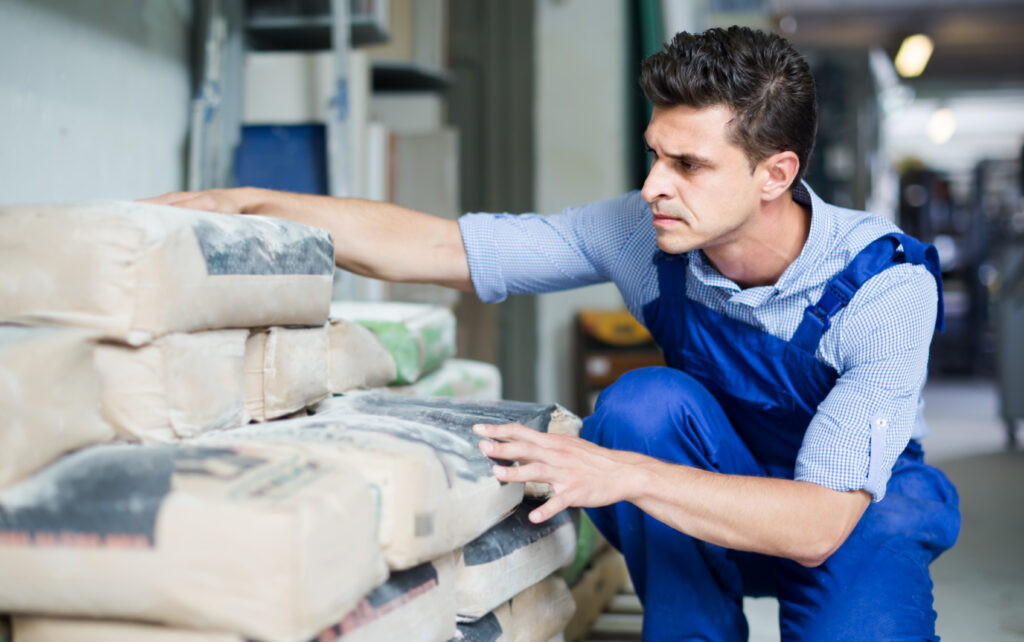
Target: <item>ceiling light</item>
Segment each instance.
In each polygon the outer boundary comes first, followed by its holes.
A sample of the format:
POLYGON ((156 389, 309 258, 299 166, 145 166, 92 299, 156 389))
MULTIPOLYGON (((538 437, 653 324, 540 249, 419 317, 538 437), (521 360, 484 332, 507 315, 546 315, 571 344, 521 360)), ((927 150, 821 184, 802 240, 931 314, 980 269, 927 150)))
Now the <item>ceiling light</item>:
POLYGON ((923 34, 915 34, 904 39, 894 60, 894 64, 899 74, 903 77, 908 78, 920 76, 926 67, 934 48, 932 41, 929 37, 923 34))
POLYGON ((927 134, 930 141, 938 146, 947 143, 952 137, 956 128, 956 120, 952 111, 948 108, 940 108, 933 112, 927 125, 927 134))

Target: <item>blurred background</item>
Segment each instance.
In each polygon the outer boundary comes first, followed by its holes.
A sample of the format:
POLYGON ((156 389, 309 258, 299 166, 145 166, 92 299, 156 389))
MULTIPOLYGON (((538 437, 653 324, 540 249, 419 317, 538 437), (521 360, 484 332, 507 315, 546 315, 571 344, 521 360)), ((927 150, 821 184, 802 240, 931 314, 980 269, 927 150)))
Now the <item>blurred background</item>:
MULTIPOLYGON (((935 336, 926 399, 934 436, 924 447, 955 477, 965 498, 965 531, 959 547, 936 566, 941 630, 948 640, 1024 640, 1024 571, 1009 539, 1021 526, 1021 500, 991 492, 1012 493, 1022 481, 1013 428, 1024 408, 1024 2, 1007 0, 122 0, 0 0, 0 204, 142 198, 173 190, 246 185, 388 200, 450 218, 469 211, 552 212, 640 187, 647 165, 640 143, 649 110, 636 84, 640 61, 678 31, 741 24, 779 32, 809 59, 818 83, 820 131, 806 180, 827 201, 881 214, 939 249, 944 275, 947 332, 935 336)), ((439 289, 377 283, 339 272, 334 290, 338 298, 416 300, 454 306, 459 319, 461 356, 500 365, 506 398, 558 402, 585 414, 599 390, 626 369, 659 361, 657 349, 621 309, 621 299, 611 284, 542 296, 519 296, 494 307, 439 289)), ((751 603, 753 634, 771 640, 771 605, 751 603)))

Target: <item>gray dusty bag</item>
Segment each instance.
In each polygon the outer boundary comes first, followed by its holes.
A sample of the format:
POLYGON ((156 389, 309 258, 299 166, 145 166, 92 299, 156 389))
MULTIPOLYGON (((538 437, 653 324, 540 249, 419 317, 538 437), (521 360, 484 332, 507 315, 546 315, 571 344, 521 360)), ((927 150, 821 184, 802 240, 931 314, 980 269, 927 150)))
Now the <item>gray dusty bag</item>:
POLYGON ((485 616, 474 622, 460 623, 454 640, 469 642, 546 642, 560 635, 575 613, 575 603, 565 581, 555 575, 529 588, 485 616))
POLYGON ((201 212, 148 204, 121 201, 98 204, 0 207, 0 319, 19 322, 68 325, 98 329, 104 336, 140 345, 169 332, 282 325, 322 325, 328 317, 333 275, 333 245, 327 231, 277 219, 201 212))
POLYGON ((493 610, 519 593, 573 561, 576 547, 576 531, 569 511, 563 511, 542 524, 531 524, 527 514, 541 504, 528 501, 519 507, 514 513, 456 553, 456 576, 457 612, 460 620, 475 620, 493 610))
POLYGON ((237 444, 231 447, 101 445, 69 455, 38 474, 0 494, 0 611, 135 620, 240 634, 265 642, 299 642, 340 620, 367 593, 387 578, 377 542, 375 500, 363 478, 327 455, 281 445, 237 444))
POLYGON ((352 321, 371 329, 385 348, 392 356, 396 365, 395 383, 402 384, 412 383, 428 372, 435 370, 455 354, 456 342, 456 318, 449 308, 425 304, 386 302, 353 302, 345 301, 331 303, 331 318, 352 321))
MULTIPOLYGON (((323 401, 316 408, 317 414, 326 410, 395 417, 440 426, 460 435, 475 447, 481 439, 472 432, 472 425, 479 423, 491 424, 518 423, 539 431, 577 436, 582 424, 581 420, 569 411, 556 404, 547 405, 514 401, 481 401, 427 397, 410 397, 374 391, 367 391, 348 394, 323 401)), ((550 495, 551 489, 548 484, 526 483, 525 494, 532 497, 544 497, 550 495)))
POLYGON ((259 442, 281 441, 291 444, 306 444, 320 452, 330 452, 357 471, 372 485, 378 498, 380 513, 379 537, 381 547, 390 569, 404 569, 449 552, 472 540, 505 517, 522 500, 523 484, 501 484, 491 475, 490 462, 476 446, 480 438, 475 435, 453 432, 442 426, 391 417, 363 414, 345 409, 284 421, 277 421, 204 435, 197 443, 231 443, 235 440, 259 442))
POLYGON ((373 332, 369 329, 356 323, 339 319, 332 319, 328 326, 328 389, 333 394, 338 394, 361 388, 369 388, 385 386, 396 378, 396 367, 394 359, 373 332))
POLYGON ((93 365, 96 335, 78 330, 53 328, 35 328, 0 324, 0 458, 0 488, 10 485, 48 464, 64 453, 85 446, 112 440, 116 435, 100 414, 99 384, 93 365))
POLYGON ((328 346, 326 325, 308 328, 294 328, 274 327, 252 331, 246 343, 245 370, 246 412, 257 422, 284 416, 316 403, 328 396, 328 346))
POLYGON ((249 422, 245 407, 245 351, 248 330, 221 330, 192 333, 171 333, 145 346, 135 347, 103 342, 96 349, 95 361, 101 384, 102 413, 120 436, 133 441, 152 442, 169 442, 208 431, 238 426, 249 422))
MULTIPOLYGON (((393 573, 385 583, 372 590, 339 622, 320 632, 312 642, 340 639, 352 642, 405 641, 443 642, 451 639, 456 631, 453 563, 450 554, 432 562, 404 571, 393 573)), ((27 616, 16 616, 13 623, 16 642, 248 642, 243 635, 200 631, 131 622, 27 616)))

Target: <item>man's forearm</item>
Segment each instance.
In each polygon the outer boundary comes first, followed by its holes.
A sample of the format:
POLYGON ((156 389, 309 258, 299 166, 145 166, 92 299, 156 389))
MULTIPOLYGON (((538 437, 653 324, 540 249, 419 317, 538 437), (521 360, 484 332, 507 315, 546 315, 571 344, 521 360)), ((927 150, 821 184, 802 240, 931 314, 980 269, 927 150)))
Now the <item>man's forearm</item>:
POLYGON ((335 247, 335 261, 338 266, 355 273, 391 281, 434 283, 466 290, 472 289, 466 256, 457 222, 387 203, 283 192, 253 188, 241 188, 238 193, 241 212, 283 218, 331 231, 335 247))
POLYGON ((457 222, 391 204, 362 200, 293 193, 247 187, 230 189, 214 189, 197 192, 174 192, 144 200, 153 203, 218 212, 266 215, 325 229, 332 233, 335 250, 335 261, 338 266, 356 273, 385 280, 437 284, 465 290, 473 290, 466 255, 457 222))
POLYGON ((670 526, 699 539, 730 548, 784 557, 809 566, 819 565, 845 541, 870 502, 870 495, 863 491, 837 492, 809 482, 722 474, 650 459, 630 467, 626 486, 629 500, 646 513, 670 526))
POLYGON ((493 472, 499 480, 509 482, 546 482, 555 489, 552 498, 531 513, 531 520, 543 521, 569 506, 602 507, 626 500, 667 525, 696 538, 729 548, 785 557, 806 565, 818 565, 843 543, 871 501, 865 491, 838 492, 807 482, 716 473, 682 465, 664 462, 639 453, 604 448, 580 438, 538 432, 514 423, 495 426, 476 426, 477 433, 498 441, 481 440, 480 449, 495 460, 519 461, 519 467, 496 465, 493 472))

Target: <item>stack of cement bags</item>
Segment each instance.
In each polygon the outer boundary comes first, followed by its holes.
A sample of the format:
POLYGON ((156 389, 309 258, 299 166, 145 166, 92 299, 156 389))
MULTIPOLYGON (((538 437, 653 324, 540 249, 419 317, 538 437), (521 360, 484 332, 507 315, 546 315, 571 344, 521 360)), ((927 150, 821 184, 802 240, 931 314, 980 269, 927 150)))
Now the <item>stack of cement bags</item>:
POLYGON ((92 206, 0 208, 0 363, 0 613, 13 613, 11 629, 0 616, 0 641, 105 640, 301 642, 312 639, 444 641, 466 635, 461 627, 489 624, 493 639, 548 639, 559 633, 572 611, 572 601, 553 572, 573 558, 576 536, 565 515, 537 528, 522 521, 523 495, 543 495, 546 488, 496 482, 471 425, 517 421, 539 430, 575 434, 580 421, 559 407, 509 402, 476 402, 396 396, 394 386, 416 386, 454 360, 454 320, 446 309, 405 307, 397 317, 356 311, 328 320, 333 251, 328 234, 312 228, 259 217, 217 215, 131 203, 92 206), (393 385, 378 392, 355 392, 323 401, 312 415, 297 413, 337 390, 331 378, 340 373, 339 389, 393 385))
POLYGON ((0 363, 0 399, 6 411, 0 421, 0 487, 42 467, 61 453, 118 437, 128 441, 166 442, 297 410, 326 396, 326 328, 333 271, 333 246, 329 235, 321 230, 274 219, 211 214, 136 203, 115 203, 81 206, 29 206, 0 208, 0 322, 0 363), (279 376, 295 370, 317 373, 298 385, 279 376))
POLYGON ((384 302, 334 302, 331 307, 330 337, 331 345, 331 393, 342 393, 360 387, 370 388, 388 385, 390 390, 408 395, 452 397, 495 400, 501 398, 501 381, 498 369, 493 365, 476 361, 454 358, 456 350, 456 319, 448 308, 424 304, 384 302), (355 363, 364 364, 353 372, 355 363), (377 341, 366 341, 369 334, 377 341))

